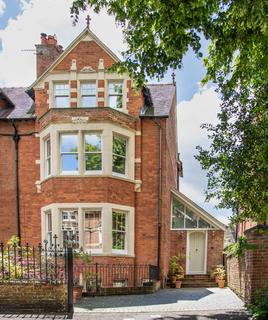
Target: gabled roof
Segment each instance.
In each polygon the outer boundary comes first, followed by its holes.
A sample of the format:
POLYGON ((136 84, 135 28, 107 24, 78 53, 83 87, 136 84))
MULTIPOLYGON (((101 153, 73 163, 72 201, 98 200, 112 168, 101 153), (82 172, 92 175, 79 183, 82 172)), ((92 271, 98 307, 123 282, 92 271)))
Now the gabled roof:
POLYGON ((176 93, 176 87, 172 84, 149 84, 143 89, 143 93, 145 102, 140 115, 142 118, 151 117, 168 117, 171 109, 174 97, 176 93))
POLYGON ((173 188, 170 190, 174 197, 181 201, 188 207, 206 220, 210 222, 216 226, 220 229, 224 231, 226 230, 227 226, 221 222, 213 216, 199 206, 185 195, 179 191, 173 188))
POLYGON ((100 40, 89 28, 85 28, 70 44, 63 52, 44 72, 44 73, 39 76, 29 88, 31 89, 32 88, 38 84, 43 78, 47 76, 50 71, 51 71, 72 51, 81 40, 87 36, 91 37, 91 38, 97 42, 100 47, 104 50, 117 62, 121 60, 100 40))
POLYGON ((13 88, 0 88, 0 94, 3 95, 10 104, 10 106, 3 108, 0 109, 0 119, 29 119, 34 118, 33 109, 34 104, 34 100, 29 96, 27 92, 26 93, 27 88, 21 87, 15 87, 17 88, 11 87, 13 88))

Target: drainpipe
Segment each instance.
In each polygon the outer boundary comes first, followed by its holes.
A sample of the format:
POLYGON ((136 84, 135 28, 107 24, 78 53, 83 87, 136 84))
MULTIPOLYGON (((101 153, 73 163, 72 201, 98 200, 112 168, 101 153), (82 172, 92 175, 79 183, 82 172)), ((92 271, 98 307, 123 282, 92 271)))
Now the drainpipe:
POLYGON ((17 232, 17 236, 21 239, 20 219, 20 208, 19 189, 19 143, 20 137, 18 133, 17 127, 15 126, 15 122, 16 121, 12 120, 12 125, 14 129, 14 132, 12 137, 14 142, 15 148, 15 178, 16 198, 16 216, 17 232))
POLYGON ((157 265, 159 271, 160 269, 160 263, 161 243, 161 222, 162 202, 162 128, 160 124, 160 122, 155 119, 154 118, 154 122, 159 128, 159 159, 158 178, 158 201, 157 220, 157 265))

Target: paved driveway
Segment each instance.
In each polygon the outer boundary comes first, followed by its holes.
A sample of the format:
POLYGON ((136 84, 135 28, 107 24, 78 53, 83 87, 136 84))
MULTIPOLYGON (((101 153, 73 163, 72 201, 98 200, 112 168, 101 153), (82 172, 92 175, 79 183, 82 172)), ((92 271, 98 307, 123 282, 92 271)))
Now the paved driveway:
POLYGON ((111 296, 107 297, 90 297, 81 299, 75 306, 75 313, 90 313, 94 314, 103 313, 108 313, 112 314, 117 313, 123 313, 127 314, 132 313, 151 313, 186 312, 190 312, 194 313, 198 312, 215 313, 220 312, 224 313, 229 312, 239 312, 244 310, 243 302, 228 288, 221 289, 219 288, 187 288, 183 289, 163 289, 154 294, 140 295, 111 296))

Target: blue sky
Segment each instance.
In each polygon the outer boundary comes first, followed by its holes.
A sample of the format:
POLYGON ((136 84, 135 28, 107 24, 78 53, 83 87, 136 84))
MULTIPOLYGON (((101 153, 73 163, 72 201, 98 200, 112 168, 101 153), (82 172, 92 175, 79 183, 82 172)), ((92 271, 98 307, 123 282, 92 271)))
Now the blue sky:
MULTIPOLYGON (((85 28, 85 15, 82 15, 77 26, 73 28, 69 13, 71 0, 0 0, 0 86, 29 86, 35 79, 35 55, 30 51, 26 52, 21 49, 34 49, 34 44, 39 42, 40 33, 57 34, 58 42, 65 47, 85 28)), ((191 51, 185 56, 183 69, 176 72, 178 107, 178 129, 179 149, 184 168, 184 176, 181 180, 181 191, 191 198, 206 210, 225 221, 230 212, 226 210, 219 210, 215 209, 216 202, 205 203, 204 190, 206 186, 206 178, 198 163, 194 158, 196 145, 208 146, 206 134, 200 127, 201 123, 208 122, 215 123, 220 101, 212 88, 200 88, 199 84, 205 72, 201 59, 197 59, 191 51)), ((104 12, 99 15, 91 14, 92 19, 91 24, 92 31, 117 54, 124 49, 122 34, 121 30, 115 26, 114 19, 104 12)), ((162 81, 171 83, 171 70, 162 81)), ((204 51, 209 44, 202 39, 204 51)))

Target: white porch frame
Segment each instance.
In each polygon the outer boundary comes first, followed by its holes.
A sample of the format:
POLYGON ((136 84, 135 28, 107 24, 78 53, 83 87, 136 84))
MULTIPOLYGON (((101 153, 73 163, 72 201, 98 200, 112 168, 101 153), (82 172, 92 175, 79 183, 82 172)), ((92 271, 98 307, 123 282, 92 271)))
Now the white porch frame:
POLYGON ((190 234, 196 232, 200 232, 205 233, 205 245, 204 268, 204 272, 202 273, 197 273, 200 274, 206 274, 207 272, 207 255, 208 237, 208 230, 203 230, 198 229, 194 230, 187 230, 186 250, 186 274, 198 274, 196 273, 190 273, 189 270, 189 249, 190 240, 189 242, 190 234))

